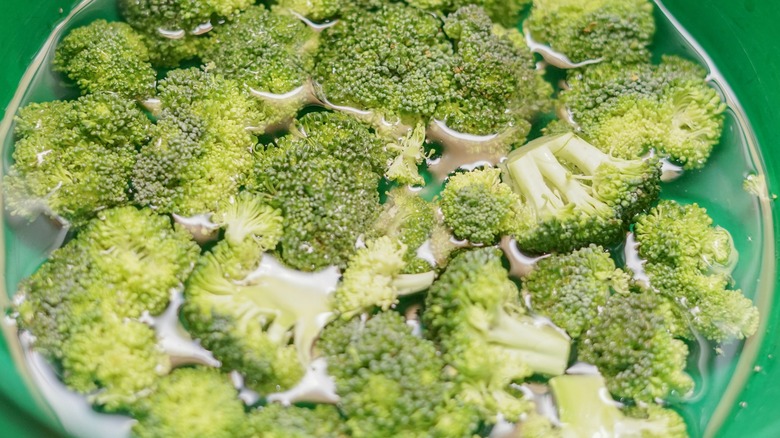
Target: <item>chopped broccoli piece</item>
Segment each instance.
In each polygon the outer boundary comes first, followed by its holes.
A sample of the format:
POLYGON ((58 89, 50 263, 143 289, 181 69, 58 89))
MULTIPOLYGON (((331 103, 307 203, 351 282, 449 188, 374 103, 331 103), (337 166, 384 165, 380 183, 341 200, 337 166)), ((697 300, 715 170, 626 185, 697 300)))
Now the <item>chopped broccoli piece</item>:
POLYGON ((381 126, 383 119, 391 122, 398 120, 408 126, 414 126, 434 113, 438 105, 449 98, 448 91, 452 84, 452 47, 445 37, 438 18, 424 11, 398 3, 388 3, 369 13, 359 8, 351 8, 345 12, 336 24, 323 30, 320 39, 320 48, 315 58, 314 78, 321 88, 322 97, 331 103, 374 113, 374 122, 381 126))
POLYGON ((620 409, 618 403, 604 397, 607 389, 603 376, 597 375, 565 375, 552 378, 549 383, 556 403, 563 435, 575 437, 610 436, 634 436, 644 438, 688 438, 684 420, 674 411, 655 405, 649 405, 645 408, 620 409))
POLYGON ((366 247, 359 250, 351 257, 339 287, 333 296, 333 308, 344 317, 348 319, 359 313, 371 310, 375 307, 387 310, 398 302, 399 296, 420 292, 431 286, 436 274, 432 271, 414 274, 402 274, 406 265, 405 256, 407 249, 406 245, 395 239, 385 236, 366 243, 366 247))
POLYGON ((523 278, 522 289, 523 294, 529 296, 532 310, 551 319, 556 325, 566 330, 571 337, 577 338, 589 327, 613 291, 621 293, 627 292, 630 276, 615 266, 614 262, 602 247, 591 245, 565 254, 555 254, 537 261, 532 271, 523 278))
POLYGON ((683 396, 693 389, 693 380, 685 371, 688 349, 685 343, 676 339, 671 331, 672 310, 668 302, 653 292, 613 294, 589 328, 582 336, 578 346, 578 360, 596 365, 606 380, 610 393, 617 397, 650 402, 658 398, 663 399, 675 393, 683 396))
POLYGON ((109 23, 104 20, 97 20, 87 25, 73 30, 58 44, 53 62, 55 70, 62 72, 78 85, 83 94, 99 92, 115 92, 125 97, 142 99, 153 95, 156 79, 156 73, 149 62, 148 50, 140 36, 127 24, 117 22, 109 23))
MULTIPOLYGON (((452 412, 444 410, 450 389, 443 372, 444 365, 433 343, 412 334, 412 330, 400 315, 393 312, 384 312, 367 319, 357 318, 347 321, 340 320, 326 327, 318 343, 319 348, 327 359, 330 373, 334 377, 338 393, 341 397, 340 405, 347 418, 346 422, 353 437, 393 436, 415 436, 427 434, 436 426, 441 413, 452 412)), ((460 420, 456 422, 443 422, 438 425, 450 432, 457 432, 447 436, 471 436, 475 422, 460 420)))
POLYGON ((59 217, 75 226, 81 226, 95 216, 98 211, 128 203, 128 182, 135 161, 136 149, 147 142, 152 125, 135 103, 112 93, 99 93, 81 97, 74 101, 58 101, 31 104, 21 109, 16 119, 16 132, 17 140, 13 154, 14 163, 4 178, 4 189, 7 209, 14 214, 34 219, 41 211, 52 217, 59 217))
POLYGON ((396 182, 400 184, 421 186, 425 185, 425 180, 419 173, 418 166, 426 159, 426 153, 424 149, 425 131, 424 125, 420 123, 414 129, 410 129, 408 133, 397 141, 386 144, 388 152, 395 155, 390 160, 385 175, 388 180, 396 182))
POLYGON ((523 199, 524 207, 520 212, 514 235, 521 249, 534 253, 553 252, 566 252, 593 243, 606 246, 619 242, 634 216, 648 209, 658 196, 661 171, 658 162, 635 159, 620 159, 603 152, 571 133, 539 138, 512 152, 502 166, 505 179, 523 199))
POLYGON ((520 199, 509 186, 500 181, 501 169, 480 169, 451 176, 441 194, 440 207, 444 217, 444 223, 452 229, 455 236, 459 239, 466 239, 475 244, 494 244, 501 235, 506 234, 514 230, 520 199))
POLYGON ((427 292, 423 320, 429 335, 439 344, 445 361, 455 370, 457 380, 471 396, 472 400, 490 415, 502 414, 508 418, 515 418, 527 409, 527 402, 518 399, 508 392, 510 382, 521 380, 535 373, 553 375, 562 374, 569 361, 570 341, 560 330, 524 314, 517 288, 502 265, 501 252, 495 248, 481 248, 460 254, 451 261, 446 270, 427 292))
POLYGON ((138 421, 133 427, 133 435, 139 438, 174 438, 183 436, 221 438, 239 438, 248 436, 244 407, 228 377, 213 369, 197 367, 176 369, 168 376, 161 380, 155 391, 134 412, 138 421))
POLYGON ((386 236, 396 239, 406 246, 404 274, 416 274, 430 271, 436 261, 423 259, 417 254, 425 244, 429 244, 436 224, 435 206, 427 202, 416 193, 403 188, 399 188, 387 192, 387 199, 373 229, 369 234, 372 238, 386 236))
POLYGON ((294 406, 284 406, 280 404, 274 403, 258 409, 249 414, 248 422, 254 436, 266 438, 308 438, 312 437, 325 438, 342 438, 347 437, 347 428, 336 407, 325 405, 318 405, 311 409, 294 406))
POLYGON ((591 61, 607 61, 624 64, 650 60, 648 48, 655 31, 652 2, 644 0, 535 0, 529 17, 524 24, 536 42, 548 45, 553 50, 564 55, 575 64, 591 61))
POLYGON ((238 196, 230 198, 218 208, 218 213, 211 219, 217 224, 225 228, 225 238, 231 245, 238 245, 248 238, 253 239, 260 249, 264 251, 271 250, 277 245, 283 233, 283 218, 280 210, 270 207, 264 199, 246 192, 241 192, 238 196))
POLYGON ((636 159, 653 149, 660 157, 668 157, 681 164, 686 169, 697 169, 703 167, 713 148, 719 141, 723 124, 723 113, 726 108, 717 91, 706 84, 706 71, 700 66, 690 61, 667 55, 659 65, 639 64, 628 66, 601 64, 571 73, 568 79, 568 88, 561 93, 561 99, 584 137, 603 150, 621 158, 636 159))

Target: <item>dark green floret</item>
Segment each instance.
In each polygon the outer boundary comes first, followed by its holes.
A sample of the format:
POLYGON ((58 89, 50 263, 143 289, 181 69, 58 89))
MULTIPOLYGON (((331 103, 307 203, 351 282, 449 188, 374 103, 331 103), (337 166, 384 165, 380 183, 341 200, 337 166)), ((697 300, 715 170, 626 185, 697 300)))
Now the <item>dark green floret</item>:
POLYGON ((502 164, 504 178, 523 201, 514 234, 520 248, 531 253, 566 252, 592 243, 605 246, 617 243, 621 239, 635 215, 648 209, 659 195, 660 167, 656 160, 620 159, 605 153, 573 134, 561 134, 539 138, 512 152, 502 164))
POLYGON ((693 389, 693 380, 685 371, 688 349, 686 344, 674 337, 674 317, 669 302, 654 292, 648 291, 612 295, 591 326, 582 336, 578 345, 578 360, 596 365, 605 379, 610 393, 616 397, 651 402, 657 399, 664 399, 672 395, 685 396, 693 389))
POLYGON ((497 23, 505 27, 512 27, 516 26, 519 20, 519 16, 524 8, 532 1, 530 0, 423 0, 407 0, 408 4, 424 9, 433 11, 443 14, 452 12, 469 5, 475 5, 483 9, 493 22, 497 23))
POLYGON ((602 247, 591 245, 566 254, 554 254, 537 262, 531 272, 523 278, 522 293, 530 297, 531 308, 534 312, 549 318, 558 326, 566 330, 570 336, 577 338, 590 326, 613 292, 624 293, 628 291, 629 276, 615 265, 609 254, 602 247))
POLYGON ((152 124, 133 102, 112 93, 99 93, 82 97, 74 101, 58 101, 31 104, 21 109, 16 119, 16 142, 13 154, 14 162, 4 179, 5 206, 11 213, 32 219, 41 213, 60 218, 76 226, 81 226, 103 209, 128 203, 128 182, 136 157, 136 149, 148 141, 152 124))
POLYGON ((128 24, 117 22, 109 23, 104 20, 96 20, 90 24, 73 30, 58 45, 53 62, 55 70, 62 72, 75 82, 84 94, 99 92, 115 92, 125 97, 142 99, 153 95, 156 79, 156 73, 149 62, 149 53, 141 37, 128 24))
POLYGON ((523 23, 536 42, 548 45, 553 50, 564 55, 574 64, 590 61, 606 61, 620 63, 630 63, 650 60, 648 48, 655 32, 652 2, 645 0, 535 0, 529 18, 523 23))
POLYGON ((723 125, 723 114, 726 107, 717 91, 706 83, 706 70, 693 62, 672 56, 665 56, 659 65, 639 64, 628 66, 601 64, 569 73, 568 89, 561 93, 561 99, 584 137, 603 150, 621 158, 636 159, 653 150, 657 156, 669 158, 683 165, 684 169, 698 169, 704 166, 715 145, 719 142, 723 125))

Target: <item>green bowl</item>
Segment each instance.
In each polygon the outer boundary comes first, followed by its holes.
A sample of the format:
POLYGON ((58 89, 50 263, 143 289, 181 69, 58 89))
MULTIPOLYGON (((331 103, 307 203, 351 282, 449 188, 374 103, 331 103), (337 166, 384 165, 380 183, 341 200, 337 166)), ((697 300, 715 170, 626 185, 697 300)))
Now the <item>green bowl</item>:
MULTIPOLYGON (((773 306, 774 294, 777 289, 775 235, 780 233, 780 221, 771 194, 778 190, 780 169, 780 113, 776 106, 780 99, 780 7, 775 0, 710 0, 706 2, 687 0, 667 0, 657 10, 660 37, 655 51, 695 57, 700 49, 709 56, 699 59, 712 67, 713 78, 730 104, 722 144, 741 144, 745 147, 717 148, 706 170, 685 175, 682 179, 664 187, 664 197, 698 202, 709 210, 716 222, 731 231, 741 257, 735 276, 740 287, 760 308, 762 319, 758 333, 747 342, 724 347, 720 354, 693 345, 692 363, 698 390, 682 408, 693 437, 735 437, 768 438, 780 436, 780 416, 775 417, 780 396, 780 369, 775 360, 780 357, 780 317, 779 306, 773 306), (768 190, 755 195, 743 191, 742 182, 748 174, 766 175, 768 190), (677 20, 691 35, 677 34, 677 20)), ((5 62, 0 71, 0 102, 7 107, 0 128, 0 145, 5 167, 9 161, 12 139, 7 134, 17 107, 24 102, 62 97, 67 91, 45 66, 46 58, 41 49, 58 31, 99 18, 115 18, 113 7, 98 8, 73 0, 4 0, 0 21, 0 58, 5 62)), ((81 420, 78 403, 69 398, 54 406, 46 402, 46 397, 33 383, 33 377, 12 323, 2 320, 3 336, 0 340, 0 436, 16 438, 62 436, 87 432, 100 437, 103 433, 81 420)), ((53 228, 43 220, 32 225, 12 224, 10 218, 0 216, 3 223, 0 289, 0 305, 6 308, 19 280, 28 276, 44 258, 53 237, 53 228)), ((114 0, 95 0, 102 5, 113 4, 114 0)))

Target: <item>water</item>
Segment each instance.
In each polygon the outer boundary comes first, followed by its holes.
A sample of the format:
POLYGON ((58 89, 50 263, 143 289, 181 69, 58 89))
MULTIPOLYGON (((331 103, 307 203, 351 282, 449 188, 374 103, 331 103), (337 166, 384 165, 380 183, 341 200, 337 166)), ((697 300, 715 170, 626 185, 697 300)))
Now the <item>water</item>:
MULTIPOLYGON (((744 343, 723 346, 717 353, 706 343, 693 344, 689 370, 694 374, 698 389, 692 399, 675 405, 686 418, 692 436, 713 436, 722 422, 727 420, 732 410, 740 407, 739 393, 749 375, 757 372, 755 361, 768 317, 775 274, 774 241, 769 203, 772 198, 760 184, 750 184, 752 194, 743 190, 743 181, 750 175, 754 181, 763 179, 764 169, 754 137, 739 105, 725 82, 706 56, 665 13, 661 4, 655 12, 658 30, 653 49, 656 60, 663 54, 676 54, 697 60, 708 66, 713 86, 720 90, 730 107, 726 114, 724 134, 720 145, 716 147, 707 167, 701 171, 687 172, 663 186, 662 197, 687 202, 696 202, 707 208, 717 224, 730 230, 740 255, 740 260, 734 272, 736 285, 757 303, 762 315, 762 323, 757 335, 744 343)), ((6 252, 5 286, 12 296, 19 281, 33 272, 62 237, 61 226, 43 218, 30 224, 6 219, 4 232, 6 252)), ((3 322, 10 349, 31 391, 65 418, 68 404, 78 404, 70 397, 62 394, 61 387, 51 383, 51 373, 41 372, 38 359, 26 353, 12 327, 3 322)), ((9 114, 24 103, 74 97, 79 93, 65 85, 48 67, 51 54, 48 45, 35 60, 19 91, 9 106, 9 114)), ((69 27, 83 25, 97 18, 116 19, 115 0, 95 0, 76 8, 69 21, 69 27)), ((73 435, 88 436, 89 425, 98 425, 101 421, 87 408, 85 417, 79 417, 79 421, 61 421, 73 435)), ((7 116, 0 127, 0 139, 4 147, 4 164, 7 168, 11 156, 12 135, 7 135, 12 122, 7 116)), ((426 197, 434 196, 436 185, 426 189, 426 197)), ((4 305, 10 305, 8 296, 0 295, 4 305)))

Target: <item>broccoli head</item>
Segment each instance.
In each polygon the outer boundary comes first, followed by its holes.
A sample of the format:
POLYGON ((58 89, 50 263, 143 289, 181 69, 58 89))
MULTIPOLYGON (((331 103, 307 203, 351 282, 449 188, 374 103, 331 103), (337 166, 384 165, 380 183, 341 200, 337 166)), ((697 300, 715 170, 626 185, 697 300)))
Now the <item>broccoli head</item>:
POLYGON ((725 105, 716 91, 706 83, 706 70, 694 62, 667 55, 658 66, 641 63, 625 66, 606 63, 574 71, 569 76, 567 89, 561 93, 561 99, 583 136, 603 150, 621 158, 635 159, 652 150, 659 156, 669 158, 683 165, 684 169, 697 169, 703 167, 721 135, 725 105))
POLYGON ((649 291, 612 295, 587 331, 583 333, 578 346, 578 360, 595 365, 604 376, 609 390, 616 397, 651 402, 658 398, 663 399, 675 393, 684 397, 693 387, 693 380, 685 371, 688 349, 685 343, 675 338, 672 331, 674 317, 669 302, 657 294, 649 291))
POLYGON ((570 133, 539 138, 512 152, 502 164, 505 179, 522 198, 524 205, 519 214, 514 234, 520 248, 533 253, 554 252, 566 252, 593 243, 606 246, 616 243, 621 239, 635 215, 648 209, 658 197, 661 171, 658 161, 635 159, 620 159, 603 152, 577 136, 570 133))
POLYGON ((548 45, 551 49, 565 56, 574 64, 597 61, 606 61, 624 64, 650 60, 648 48, 655 31, 652 2, 644 0, 535 0, 529 17, 523 24, 536 42, 548 45))
POLYGON ((494 244, 501 235, 506 234, 514 230, 517 211, 521 201, 509 186, 500 181, 501 169, 480 169, 468 172, 455 174, 448 179, 447 184, 441 194, 441 199, 439 203, 444 219, 444 223, 451 228, 456 238, 461 239, 466 239, 475 244, 494 244))
POLYGON ((109 23, 104 20, 97 20, 87 25, 73 30, 58 44, 53 62, 55 70, 62 72, 78 85, 83 94, 98 92, 115 92, 125 97, 142 99, 153 95, 156 79, 156 73, 149 62, 149 53, 141 37, 128 24, 117 22, 109 23))
POLYGON ((524 314, 518 291, 502 264, 501 251, 495 248, 480 248, 457 255, 449 264, 446 270, 427 292, 423 321, 429 334, 440 346, 444 359, 455 371, 457 380, 474 404, 481 406, 487 415, 501 414, 510 419, 515 419, 528 409, 527 403, 511 394, 508 387, 511 382, 521 380, 533 374, 557 375, 563 373, 568 363, 570 348, 569 338, 557 328, 524 314))
POLYGON ((142 438, 172 438, 184 436, 222 438, 240 438, 249 436, 246 424, 247 419, 243 404, 238 397, 238 393, 227 376, 214 369, 197 367, 177 369, 160 381, 155 391, 132 412, 138 421, 133 427, 133 435, 142 438))
POLYGON ((523 10, 532 0, 510 0, 506 1, 498 0, 407 0, 407 3, 418 8, 429 10, 444 14, 452 12, 469 5, 475 5, 483 9, 490 19, 499 24, 505 27, 514 27, 518 24, 520 15, 523 10))
POLYGON ((630 276, 615 266, 614 262, 603 248, 592 245, 565 254, 553 254, 549 257, 538 260, 530 273, 523 278, 522 293, 530 298, 531 307, 534 312, 549 318, 558 326, 566 330, 570 336, 577 338, 589 327, 613 291, 621 293, 627 292, 630 276))
POLYGON ((31 104, 21 109, 16 119, 16 132, 17 140, 13 154, 14 163, 4 178, 6 207, 11 213, 30 218, 42 213, 64 220, 75 226, 81 226, 95 216, 98 211, 128 203, 128 180, 136 159, 136 148, 146 143, 153 125, 134 103, 113 93, 99 93, 81 97, 74 101, 57 101, 31 104))

